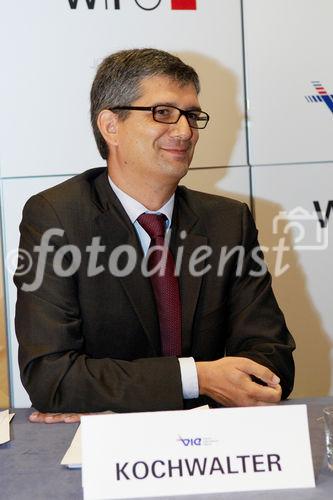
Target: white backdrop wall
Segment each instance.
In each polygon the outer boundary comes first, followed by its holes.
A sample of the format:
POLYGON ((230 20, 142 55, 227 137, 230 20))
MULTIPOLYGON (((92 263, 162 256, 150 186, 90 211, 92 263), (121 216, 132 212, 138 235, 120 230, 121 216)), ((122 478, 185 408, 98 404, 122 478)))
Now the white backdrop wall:
MULTIPOLYGON (((212 117, 209 126, 202 132, 192 167, 184 183, 193 188, 234 197, 254 206, 262 243, 269 248, 266 253, 273 276, 275 289, 298 344, 295 397, 333 393, 332 371, 333 315, 329 300, 333 275, 329 260, 329 239, 326 248, 301 248, 286 222, 279 225, 279 232, 272 231, 272 222, 280 211, 289 212, 300 206, 312 213, 316 200, 325 213, 330 198, 329 189, 333 165, 333 99, 331 110, 329 98, 333 91, 333 80, 329 60, 333 39, 329 21, 333 14, 333 3, 329 0, 161 0, 18 0, 14 2, 2 2, 0 40, 2 67, 0 83, 1 122, 0 129, 0 156, 2 231, 6 270, 5 274, 12 404, 17 407, 30 405, 29 399, 20 382, 17 361, 17 346, 14 330, 15 291, 12 282, 12 252, 18 245, 18 227, 24 202, 29 196, 88 168, 103 165, 94 142, 89 123, 89 91, 98 63, 111 52, 124 48, 150 46, 174 52, 197 69, 202 82, 201 105, 212 117), (284 253, 291 267, 279 277, 275 271, 275 256, 273 248, 282 237, 291 248, 284 253)), ((318 229, 318 211, 311 223, 318 229)))

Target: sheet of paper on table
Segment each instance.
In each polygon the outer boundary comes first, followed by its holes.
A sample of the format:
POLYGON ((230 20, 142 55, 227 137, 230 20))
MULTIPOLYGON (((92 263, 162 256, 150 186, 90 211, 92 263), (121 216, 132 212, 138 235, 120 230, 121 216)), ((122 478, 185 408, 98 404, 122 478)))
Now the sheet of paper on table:
MULTIPOLYGON (((69 468, 81 468, 82 463, 81 454, 81 426, 79 426, 68 449, 63 458, 60 464, 66 466, 69 468)), ((209 409, 209 405, 205 405, 198 407, 191 410, 190 411, 209 409)), ((100 414, 105 414, 104 412, 100 414)))
POLYGON ((16 414, 10 414, 8 409, 4 411, 0 412, 0 445, 6 443, 10 441, 10 422, 13 417, 16 414))
POLYGON ((65 454, 61 462, 61 465, 65 465, 69 468, 81 468, 81 427, 79 426, 68 449, 65 454))

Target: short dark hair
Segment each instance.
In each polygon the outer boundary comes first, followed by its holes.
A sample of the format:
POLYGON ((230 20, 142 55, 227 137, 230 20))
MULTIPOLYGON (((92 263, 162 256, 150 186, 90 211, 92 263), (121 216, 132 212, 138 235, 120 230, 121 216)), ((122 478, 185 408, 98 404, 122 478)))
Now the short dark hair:
MULTIPOLYGON (((91 116, 91 122, 96 142, 102 158, 107 159, 108 155, 108 147, 97 125, 97 119, 101 110, 113 107, 129 105, 140 97, 140 85, 143 79, 150 76, 164 75, 176 81, 181 85, 193 84, 198 94, 200 90, 199 77, 194 69, 179 58, 165 51, 149 48, 118 51, 105 58, 99 66, 90 92, 91 106, 90 110, 91 116)), ((119 111, 119 119, 125 119, 129 111, 119 111)))

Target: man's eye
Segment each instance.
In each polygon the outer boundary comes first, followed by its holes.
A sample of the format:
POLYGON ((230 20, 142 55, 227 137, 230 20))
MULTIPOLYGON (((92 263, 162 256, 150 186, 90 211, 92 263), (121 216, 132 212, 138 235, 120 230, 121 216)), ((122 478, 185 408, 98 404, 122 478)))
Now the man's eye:
POLYGON ((155 110, 155 114, 160 117, 166 117, 170 115, 171 111, 169 108, 158 108, 155 110))
POLYGON ((200 113, 196 112, 192 111, 194 112, 187 112, 188 119, 190 119, 192 121, 197 121, 199 118, 200 113))

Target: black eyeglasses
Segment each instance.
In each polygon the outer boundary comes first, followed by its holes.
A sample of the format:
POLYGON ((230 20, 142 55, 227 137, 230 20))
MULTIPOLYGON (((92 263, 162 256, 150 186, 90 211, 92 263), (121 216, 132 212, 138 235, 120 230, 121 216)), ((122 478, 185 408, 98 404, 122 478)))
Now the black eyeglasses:
POLYGON ((186 118, 190 127, 196 129, 204 129, 209 121, 209 116, 207 113, 200 110, 183 110, 174 106, 164 105, 157 105, 152 107, 134 106, 121 106, 110 108, 108 109, 112 111, 121 110, 129 110, 150 111, 153 115, 153 119, 157 122, 167 124, 176 124, 183 114, 186 118))

